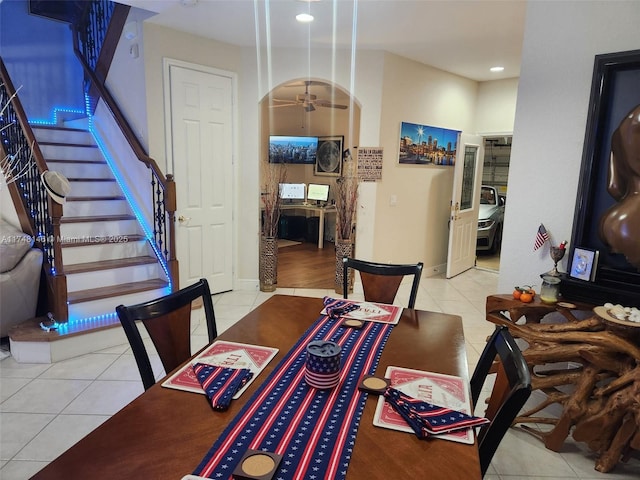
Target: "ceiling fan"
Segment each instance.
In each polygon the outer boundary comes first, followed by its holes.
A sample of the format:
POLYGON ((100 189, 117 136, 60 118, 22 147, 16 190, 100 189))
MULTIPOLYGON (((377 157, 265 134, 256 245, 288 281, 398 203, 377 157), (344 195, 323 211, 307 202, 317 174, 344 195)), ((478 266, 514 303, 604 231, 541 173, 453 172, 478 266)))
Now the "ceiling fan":
POLYGON ((295 100, 283 99, 272 99, 271 107, 279 107, 302 106, 306 112, 311 112, 316 110, 316 107, 321 107, 343 109, 347 109, 348 105, 336 104, 324 99, 318 99, 316 95, 309 93, 309 86, 318 83, 311 81, 305 81, 305 92, 302 94, 297 94, 295 100))

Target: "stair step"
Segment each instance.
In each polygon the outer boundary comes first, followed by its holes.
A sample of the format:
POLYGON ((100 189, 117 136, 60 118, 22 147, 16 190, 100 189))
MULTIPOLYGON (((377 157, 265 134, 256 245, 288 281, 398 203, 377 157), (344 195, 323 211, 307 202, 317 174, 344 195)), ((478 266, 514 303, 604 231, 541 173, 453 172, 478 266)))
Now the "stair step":
POLYGON ((84 177, 80 178, 69 178, 67 179, 71 182, 116 182, 115 178, 87 178, 84 177))
POLYGON ((52 163, 75 164, 89 164, 93 165, 102 164, 107 164, 106 160, 102 159, 103 160, 97 159, 56 159, 46 158, 47 163, 52 163))
POLYGON ((85 129, 75 128, 69 127, 65 127, 49 125, 32 125, 32 129, 36 132, 39 130, 68 131, 81 132, 85 133, 89 133, 89 131, 85 129))
POLYGON ((169 283, 161 279, 153 279, 145 281, 121 284, 112 286, 85 290, 73 292, 69 292, 68 297, 68 303, 73 304, 91 301, 120 296, 127 294, 137 293, 166 287, 169 283))
MULTIPOLYGON (((82 239, 82 241, 65 241, 61 242, 61 247, 63 248, 102 245, 112 245, 114 242, 110 239, 106 238, 103 236, 92 236, 82 239)), ((135 234, 130 235, 118 235, 119 243, 131 243, 146 240, 145 235, 135 234)))
POLYGON ((137 218, 133 215, 101 215, 103 216, 83 217, 61 217, 61 223, 76 223, 99 222, 113 221, 128 220, 134 220, 137 218))
POLYGON ((88 143, 82 143, 62 142, 41 141, 37 143, 41 146, 54 146, 69 147, 92 148, 99 148, 95 143, 86 144, 88 143))
MULTIPOLYGON (((64 266, 65 274, 74 274, 88 272, 93 272, 101 270, 105 270, 135 266, 153 264, 157 263, 157 258, 150 256, 140 256, 136 257, 126 258, 121 259, 105 260, 100 261, 66 265, 64 266)), ((70 296, 73 292, 68 292, 70 296)))
POLYGON ((126 197, 121 195, 114 195, 110 196, 82 196, 74 197, 66 196, 66 202, 78 202, 101 201, 124 200, 126 200, 126 197))

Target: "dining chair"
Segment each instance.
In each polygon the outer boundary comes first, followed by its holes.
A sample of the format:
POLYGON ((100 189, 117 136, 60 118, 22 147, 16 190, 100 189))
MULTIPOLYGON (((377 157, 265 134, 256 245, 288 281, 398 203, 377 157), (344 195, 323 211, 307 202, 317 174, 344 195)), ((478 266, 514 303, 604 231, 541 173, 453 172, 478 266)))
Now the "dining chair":
POLYGON ((149 356, 144 344, 140 330, 136 322, 140 321, 146 329, 154 345, 161 360, 166 373, 170 372, 191 357, 191 319, 192 301, 202 298, 208 332, 209 342, 213 341, 217 336, 217 331, 212 299, 207 279, 202 279, 192 285, 157 299, 130 306, 120 305, 116 307, 116 311, 132 349, 142 380, 145 391, 156 383, 149 356))
POLYGON ((530 372, 522 353, 506 326, 498 326, 489 339, 482 353, 472 376, 470 384, 473 405, 476 406, 485 381, 490 373, 497 372, 495 382, 488 401, 486 410, 483 416, 489 419, 489 423, 479 428, 477 436, 482 475, 484 475, 502 439, 529 397, 532 390, 530 372), (498 356, 499 362, 493 362, 498 356))
POLYGON ((423 267, 423 263, 411 264, 388 264, 371 262, 347 257, 343 257, 343 297, 347 299, 349 283, 348 270, 350 268, 359 271, 366 301, 391 304, 393 303, 402 280, 404 276, 410 275, 414 275, 408 306, 410 308, 414 308, 423 267))

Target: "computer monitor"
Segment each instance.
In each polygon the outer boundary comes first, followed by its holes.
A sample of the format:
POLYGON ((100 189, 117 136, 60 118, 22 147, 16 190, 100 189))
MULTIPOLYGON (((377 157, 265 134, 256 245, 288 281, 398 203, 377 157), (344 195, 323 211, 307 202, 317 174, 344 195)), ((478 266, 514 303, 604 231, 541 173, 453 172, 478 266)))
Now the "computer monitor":
POLYGON ((307 200, 310 201, 314 200, 318 202, 327 202, 329 197, 329 184, 309 184, 307 192, 307 200))
POLYGON ((306 185, 303 183, 279 183, 279 195, 281 199, 289 202, 294 201, 304 201, 305 197, 306 185))

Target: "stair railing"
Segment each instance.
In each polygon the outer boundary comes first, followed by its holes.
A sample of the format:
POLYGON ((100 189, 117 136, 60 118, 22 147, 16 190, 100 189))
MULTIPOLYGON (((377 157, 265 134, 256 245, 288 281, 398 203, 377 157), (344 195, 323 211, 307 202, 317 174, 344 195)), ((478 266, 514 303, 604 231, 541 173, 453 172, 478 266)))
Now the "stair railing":
POLYGON ((175 233, 176 190, 173 175, 164 175, 154 159, 148 156, 116 102, 105 85, 105 79, 128 13, 130 8, 117 3, 112 9, 113 2, 106 0, 95 0, 88 5, 84 15, 78 23, 72 26, 74 46, 74 51, 84 69, 86 86, 93 108, 97 103, 96 98, 101 98, 126 139, 135 156, 150 170, 150 200, 153 206, 153 239, 157 252, 163 256, 166 263, 173 290, 179 289, 178 261, 176 258, 175 233))
MULTIPOLYGON (((57 321, 64 322, 68 321, 67 286, 62 256, 60 225, 63 214, 63 206, 51 200, 41 181, 41 176, 48 168, 2 58, 0 56, 0 106, 5 109, 0 116, 0 158, 11 161, 11 171, 20 173, 13 181, 9 181, 7 186, 17 213, 21 229, 33 237, 37 246, 43 250, 43 269, 45 274, 47 298, 43 301, 46 311, 52 312, 57 321)), ((3 170, 9 169, 8 164, 3 161, 3 170)), ((10 172, 3 171, 6 180, 10 172)))

